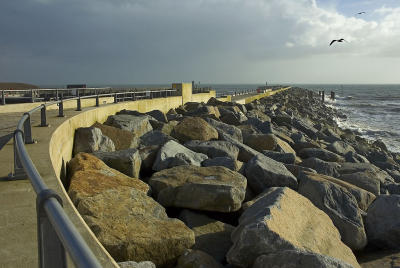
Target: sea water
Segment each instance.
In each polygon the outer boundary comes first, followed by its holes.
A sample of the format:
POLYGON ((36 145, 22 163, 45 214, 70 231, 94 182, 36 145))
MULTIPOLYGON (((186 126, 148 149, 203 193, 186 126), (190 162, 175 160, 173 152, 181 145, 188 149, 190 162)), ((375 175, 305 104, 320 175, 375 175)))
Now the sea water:
POLYGON ((325 97, 327 105, 333 106, 347 115, 347 119, 336 118, 340 127, 347 128, 358 131, 364 137, 371 140, 375 140, 380 139, 387 145, 388 149, 394 152, 400 152, 400 85, 302 85, 302 87, 314 90, 325 90, 325 97), (330 100, 330 92, 335 91, 336 97, 334 101, 330 100))

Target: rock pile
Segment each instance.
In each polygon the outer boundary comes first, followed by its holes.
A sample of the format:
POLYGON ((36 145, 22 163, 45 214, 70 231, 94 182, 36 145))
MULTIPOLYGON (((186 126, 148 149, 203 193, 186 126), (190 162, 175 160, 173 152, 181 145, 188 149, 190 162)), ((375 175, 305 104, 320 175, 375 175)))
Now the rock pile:
POLYGON ((293 88, 284 92, 244 105, 211 99, 206 103, 188 103, 165 114, 160 111, 152 111, 146 114, 125 110, 109 117, 104 124, 97 123, 91 127, 76 129, 73 157, 69 164, 70 185, 68 192, 78 210, 99 240, 115 259, 124 267, 213 267, 360 267, 353 252, 367 248, 400 248, 400 155, 390 152, 382 142, 370 142, 352 131, 339 128, 334 117, 345 117, 341 113, 324 105, 314 93, 304 89, 293 88))

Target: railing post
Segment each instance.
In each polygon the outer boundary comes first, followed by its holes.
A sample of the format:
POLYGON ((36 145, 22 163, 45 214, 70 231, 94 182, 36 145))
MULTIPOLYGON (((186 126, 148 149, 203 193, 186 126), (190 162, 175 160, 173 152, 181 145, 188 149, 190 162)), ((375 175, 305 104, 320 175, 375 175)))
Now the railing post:
POLYGON ((99 96, 97 90, 96 93, 96 107, 99 107, 99 96))
POLYGON ((57 88, 56 90, 56 101, 60 100, 59 99, 58 94, 59 96, 59 92, 57 88))
POLYGON ((24 123, 24 132, 25 144, 33 144, 34 142, 33 138, 32 137, 31 125, 30 114, 28 113, 26 113, 24 114, 28 116, 24 123))
POLYGON ((48 126, 47 122, 46 109, 46 105, 44 104, 42 104, 41 113, 41 122, 40 126, 42 127, 46 127, 48 126))
POLYGON ((58 117, 64 117, 65 115, 64 116, 63 103, 63 99, 61 98, 60 102, 58 104, 59 108, 59 112, 58 117))
POLYGON ((53 227, 50 221, 44 208, 45 202, 51 198, 55 198, 60 204, 62 207, 62 199, 53 191, 49 189, 44 190, 38 194, 36 199, 37 221, 38 249, 39 267, 44 268, 57 267, 66 268, 66 256, 64 247, 53 227))
POLYGON ((2 99, 2 105, 5 105, 6 103, 5 98, 5 94, 3 89, 2 91, 2 95, 1 93, 2 99))
POLYGON ((31 89, 31 103, 34 103, 35 101, 35 93, 33 89, 31 89))
POLYGON ((24 170, 19 157, 16 146, 17 146, 16 139, 16 135, 18 132, 22 133, 22 137, 24 137, 24 134, 22 130, 17 129, 17 130, 14 131, 13 139, 13 143, 14 161, 14 171, 8 175, 8 179, 11 180, 20 180, 28 178, 24 170))
POLYGON ((117 93, 114 93, 114 103, 117 103, 117 93))
POLYGON ((77 98, 78 96, 77 103, 77 107, 76 111, 81 111, 81 101, 79 89, 77 89, 77 98))

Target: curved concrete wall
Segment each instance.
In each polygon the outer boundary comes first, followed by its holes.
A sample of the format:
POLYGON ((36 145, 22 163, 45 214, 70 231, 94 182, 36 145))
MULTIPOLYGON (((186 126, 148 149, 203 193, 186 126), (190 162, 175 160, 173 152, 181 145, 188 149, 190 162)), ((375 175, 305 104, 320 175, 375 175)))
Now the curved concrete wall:
MULTIPOLYGON (((116 263, 100 243, 95 236, 87 226, 69 198, 61 182, 62 178, 65 174, 65 165, 72 157, 73 142, 75 130, 80 127, 88 127, 97 122, 103 123, 108 117, 123 109, 136 110, 140 112, 146 112, 157 109, 167 113, 168 109, 179 107, 182 103, 182 96, 164 98, 150 99, 106 105, 98 108, 93 108, 76 114, 65 120, 60 120, 54 125, 55 129, 48 139, 47 154, 45 150, 40 153, 35 149, 35 156, 34 163, 48 186, 59 193, 64 201, 64 210, 100 261, 103 267, 118 267, 116 263), (51 163, 52 169, 48 164, 51 163), (42 156, 37 155, 42 153, 42 156)), ((193 101, 202 101, 206 102, 210 97, 215 97, 215 91, 193 95, 193 101)), ((47 139, 44 136, 42 141, 45 145, 47 139)))

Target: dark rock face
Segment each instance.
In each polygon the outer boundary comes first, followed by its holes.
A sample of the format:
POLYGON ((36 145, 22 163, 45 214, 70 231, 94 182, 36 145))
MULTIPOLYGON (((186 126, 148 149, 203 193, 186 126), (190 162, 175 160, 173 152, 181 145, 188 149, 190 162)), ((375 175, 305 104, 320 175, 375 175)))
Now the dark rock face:
MULTIPOLYGON (((248 208, 244 211, 239 220, 239 225, 232 234, 233 245, 227 255, 227 259, 230 264, 241 267, 251 267, 258 257, 262 255, 278 254, 287 250, 298 250, 302 251, 305 247, 310 254, 318 254, 328 256, 349 263, 355 267, 359 267, 355 257, 349 248, 340 241, 340 235, 330 219, 325 213, 318 209, 306 198, 286 187, 271 187, 248 208), (293 220, 287 221, 288 217, 293 220)), ((291 264, 291 258, 286 261, 291 264)))
POLYGON ((298 265, 298 267, 317 268, 352 268, 353 266, 343 261, 336 258, 331 257, 324 255, 298 250, 285 250, 275 253, 271 253, 267 255, 262 255, 258 257, 252 267, 253 268, 261 268, 268 267, 272 264, 278 267, 296 267, 294 265, 298 265), (291 260, 289 265, 288 260, 291 260))
POLYGON ((225 259, 226 254, 232 245, 231 234, 235 227, 233 226, 211 218, 203 214, 196 213, 192 211, 185 209, 180 213, 179 218, 181 220, 191 229, 194 231, 195 237, 195 244, 192 249, 203 251, 212 256, 216 260, 222 263, 225 259))
POLYGON ((241 130, 234 126, 220 122, 210 118, 206 118, 205 120, 218 131, 221 140, 221 136, 224 141, 223 136, 227 136, 239 142, 243 142, 243 139, 241 130))
POLYGON ((218 140, 212 141, 203 141, 193 140, 185 143, 184 146, 196 152, 205 154, 209 157, 211 158, 218 157, 229 157, 235 160, 237 159, 239 153, 239 149, 233 144, 227 141, 222 141, 218 140))
POLYGON ((115 169, 121 172, 130 177, 139 178, 139 174, 142 161, 138 149, 127 149, 119 151, 111 152, 104 152, 98 151, 93 153, 95 156, 104 162, 110 167, 115 169))
POLYGON ((313 158, 308 158, 302 161, 301 166, 307 167, 316 170, 318 173, 334 177, 338 177, 339 175, 338 169, 339 169, 341 165, 337 163, 333 162, 326 162, 320 159, 312 157, 313 158))
POLYGON ((167 207, 177 207, 211 211, 226 212, 230 212, 239 210, 244 199, 247 183, 246 178, 242 175, 236 172, 223 167, 207 167, 185 166, 178 166, 172 168, 163 170, 156 173, 151 177, 149 182, 156 196, 159 203, 167 207))
POLYGON ((324 149, 320 148, 307 148, 300 150, 298 153, 299 156, 303 158, 309 158, 313 157, 318 158, 324 161, 331 162, 344 162, 344 158, 339 155, 324 149))
POLYGON ((73 156, 81 152, 85 152, 90 153, 97 151, 101 151, 110 152, 115 151, 115 146, 112 140, 108 137, 102 134, 101 129, 93 127, 87 128, 78 128, 75 132, 74 141, 73 156))
POLYGON ((358 207, 357 201, 353 195, 345 188, 339 185, 312 174, 302 173, 299 178, 299 193, 311 200, 314 205, 326 213, 332 220, 334 224, 338 229, 341 235, 343 242, 353 250, 362 250, 367 244, 367 238, 365 232, 360 209, 358 207))
POLYGON ((169 168, 182 165, 190 165, 201 166, 201 162, 202 162, 209 157, 201 153, 197 153, 192 151, 184 146, 172 140, 164 144, 158 152, 153 165, 153 170, 158 171, 169 168))
POLYGON ((391 248, 398 249, 400 245, 400 195, 379 195, 369 208, 367 212, 366 224, 366 228, 368 239, 371 244, 381 248, 391 248))
POLYGON ((214 157, 216 158, 207 159, 202 162, 202 166, 206 167, 213 166, 222 166, 234 171, 238 171, 239 167, 238 166, 237 161, 229 157, 214 157))
POLYGON ((292 153, 283 153, 271 151, 265 150, 261 152, 266 156, 276 161, 286 164, 294 164, 296 159, 296 156, 292 153))
POLYGON ((116 114, 118 115, 113 115, 109 116, 104 124, 107 125, 116 127, 125 130, 129 131, 135 134, 137 136, 135 137, 140 137, 153 129, 150 123, 149 118, 148 116, 137 116, 129 114, 116 114))
POLYGON ((286 186, 293 189, 297 189, 297 179, 286 168, 283 164, 276 161, 272 159, 260 154, 252 158, 246 165, 245 173, 250 187, 255 193, 259 193, 263 192, 266 188, 271 187, 282 187, 286 186))

